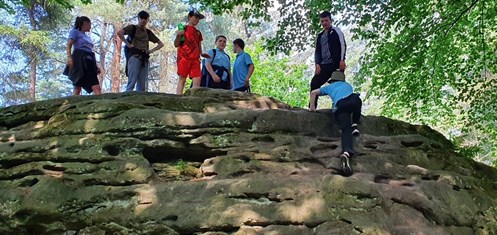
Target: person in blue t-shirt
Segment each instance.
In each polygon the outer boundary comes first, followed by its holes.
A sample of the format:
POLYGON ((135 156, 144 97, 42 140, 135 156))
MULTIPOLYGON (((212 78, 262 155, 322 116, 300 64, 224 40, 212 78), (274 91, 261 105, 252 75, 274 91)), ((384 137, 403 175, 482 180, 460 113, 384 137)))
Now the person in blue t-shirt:
POLYGON ((317 96, 328 95, 331 99, 333 103, 333 107, 332 110, 334 114, 336 122, 341 130, 341 137, 342 153, 340 156, 342 170, 345 176, 348 176, 352 174, 352 170, 349 163, 349 158, 354 155, 353 144, 353 140, 352 136, 359 136, 359 131, 357 128, 361 115, 362 100, 360 99, 359 94, 353 92, 353 88, 349 83, 342 81, 331 80, 329 85, 311 91, 310 96, 310 111, 316 111, 315 101, 317 96))
POLYGON ((239 91, 246 92, 250 93, 250 79, 254 71, 254 64, 252 60, 250 55, 244 51, 245 44, 243 40, 239 38, 233 41, 233 50, 237 55, 233 67, 233 90, 239 91))
POLYGON ((94 92, 95 96, 101 94, 101 89, 97 75, 101 72, 96 63, 95 54, 92 49, 94 45, 89 35, 87 34, 91 28, 91 21, 87 16, 76 17, 74 28, 70 31, 66 47, 67 59, 67 65, 63 75, 68 75, 69 78, 73 83, 74 88, 73 95, 80 95, 82 87, 89 93, 94 92), (72 50, 73 46, 75 50, 72 50))
POLYGON ((227 38, 222 35, 216 36, 215 42, 216 48, 208 51, 209 56, 205 60, 205 67, 208 73, 207 80, 207 87, 214 88, 231 89, 231 66, 230 57, 226 54, 225 50, 227 42, 227 38), (215 55, 213 54, 215 49, 215 55))

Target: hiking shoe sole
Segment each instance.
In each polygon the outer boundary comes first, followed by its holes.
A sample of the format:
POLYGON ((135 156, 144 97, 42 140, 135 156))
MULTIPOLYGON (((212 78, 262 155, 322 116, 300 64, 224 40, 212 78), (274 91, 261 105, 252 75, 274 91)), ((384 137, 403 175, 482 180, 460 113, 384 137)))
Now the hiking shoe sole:
POLYGON ((340 156, 341 164, 341 165, 343 176, 351 176, 353 173, 349 163, 349 158, 343 154, 340 156))
POLYGON ((352 135, 358 137, 360 134, 359 130, 355 129, 352 131, 352 135))

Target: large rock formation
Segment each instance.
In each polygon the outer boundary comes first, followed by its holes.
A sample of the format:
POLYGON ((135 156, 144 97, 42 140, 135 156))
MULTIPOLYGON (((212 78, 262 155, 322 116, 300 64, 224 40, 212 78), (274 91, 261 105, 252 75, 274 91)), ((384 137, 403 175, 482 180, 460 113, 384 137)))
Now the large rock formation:
POLYGON ((197 89, 184 96, 148 93, 129 93, 56 99, 0 109, 0 234, 295 234, 497 234, 497 170, 456 154, 450 142, 427 126, 416 126, 380 117, 364 117, 360 129, 362 134, 356 141, 358 155, 351 160, 355 174, 348 178, 340 175, 338 156, 340 152, 339 130, 335 126, 330 109, 313 113, 300 109, 293 109, 276 100, 252 94, 201 89, 197 89))

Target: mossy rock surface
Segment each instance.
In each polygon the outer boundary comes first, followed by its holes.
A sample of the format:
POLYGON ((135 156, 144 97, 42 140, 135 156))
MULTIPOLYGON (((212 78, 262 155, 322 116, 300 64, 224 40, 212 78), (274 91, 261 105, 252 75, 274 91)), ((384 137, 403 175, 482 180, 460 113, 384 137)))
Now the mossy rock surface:
POLYGON ((426 126, 418 126, 382 117, 364 116, 360 126, 361 136, 354 140, 357 153, 351 161, 354 174, 350 177, 342 177, 339 166, 340 135, 330 110, 320 110, 315 113, 293 108, 274 99, 254 94, 196 88, 183 96, 153 93, 128 93, 62 98, 0 109, 0 227, 1 234, 290 234, 497 234, 497 170, 455 154, 452 144, 439 133, 426 126))

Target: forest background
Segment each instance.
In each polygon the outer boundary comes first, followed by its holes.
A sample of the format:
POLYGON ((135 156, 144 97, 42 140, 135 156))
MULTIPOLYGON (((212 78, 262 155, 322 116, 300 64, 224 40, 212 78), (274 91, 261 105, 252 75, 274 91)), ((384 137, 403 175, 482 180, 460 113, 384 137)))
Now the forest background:
MULTIPOLYGON (((142 9, 152 14, 148 26, 165 44, 164 48, 152 55, 148 91, 174 93, 177 80, 176 69, 176 51, 172 42, 179 22, 185 23, 187 12, 193 8, 200 9, 207 16, 198 26, 204 35, 203 50, 213 49, 215 35, 226 35, 229 43, 239 37, 246 41, 246 51, 252 55, 256 68, 252 81, 253 92, 279 99, 295 107, 307 108, 309 83, 314 71, 313 57, 315 37, 320 30, 318 14, 324 10, 332 11, 334 25, 341 28, 347 40, 347 80, 353 84, 364 99, 363 115, 380 115, 413 123, 428 125, 442 133, 453 142, 460 154, 490 165, 497 166, 497 2, 480 0, 464 1, 457 0, 355 1, 303 0, 193 0, 189 1, 175 0, 118 1, 109 0, 0 0, 0 107, 72 95, 72 84, 62 73, 66 61, 65 48, 68 34, 76 17, 84 15, 92 19, 91 36, 95 44, 95 52, 102 72, 99 77, 104 92, 122 92, 127 81, 124 75, 124 61, 121 42, 114 33, 125 25, 137 23, 136 15, 142 9)), ((320 99, 320 108, 329 108, 331 104, 327 99, 320 99)), ((232 44, 228 43, 227 49, 233 61, 232 44)))

